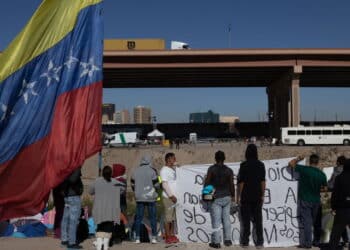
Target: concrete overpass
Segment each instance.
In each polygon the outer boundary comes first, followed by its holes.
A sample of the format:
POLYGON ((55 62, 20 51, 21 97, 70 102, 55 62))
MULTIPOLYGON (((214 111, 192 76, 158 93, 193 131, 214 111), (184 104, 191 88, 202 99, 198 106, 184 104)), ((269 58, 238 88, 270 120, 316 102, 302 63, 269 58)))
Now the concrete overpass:
POLYGON ((104 51, 104 88, 124 88, 155 87, 159 88, 174 87, 266 87, 271 128, 275 137, 279 135, 279 128, 283 126, 297 126, 300 122, 300 87, 350 87, 350 49, 233 49, 229 50, 199 50, 145 51, 104 51))

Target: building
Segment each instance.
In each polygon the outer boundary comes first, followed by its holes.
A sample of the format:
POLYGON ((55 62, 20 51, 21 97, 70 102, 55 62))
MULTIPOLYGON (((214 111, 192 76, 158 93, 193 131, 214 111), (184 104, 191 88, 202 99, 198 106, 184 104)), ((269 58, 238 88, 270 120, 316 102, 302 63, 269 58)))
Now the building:
POLYGON ((137 124, 150 124, 151 122, 151 109, 143 106, 138 106, 134 108, 134 123, 137 124))
POLYGON ((214 112, 210 110, 208 112, 200 113, 191 113, 189 118, 189 122, 192 123, 218 123, 219 121, 219 114, 214 112))
POLYGON ((116 124, 130 124, 130 115, 128 110, 119 110, 113 115, 115 115, 114 120, 116 124))
POLYGON ((240 117, 234 116, 221 116, 220 114, 219 121, 221 123, 235 123, 240 121, 239 118, 240 117))
POLYGON ((115 110, 115 104, 109 103, 104 103, 106 104, 102 104, 102 119, 106 119, 107 116, 107 120, 112 121, 113 121, 115 110))
POLYGON ((137 50, 165 50, 165 40, 163 39, 107 39, 105 40, 104 41, 104 50, 107 51, 118 51, 137 50))

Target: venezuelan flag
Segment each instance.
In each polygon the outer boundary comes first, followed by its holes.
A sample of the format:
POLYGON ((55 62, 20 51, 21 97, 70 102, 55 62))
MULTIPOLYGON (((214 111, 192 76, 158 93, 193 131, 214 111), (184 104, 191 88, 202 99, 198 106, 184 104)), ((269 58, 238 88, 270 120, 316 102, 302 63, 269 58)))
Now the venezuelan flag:
POLYGON ((101 147, 101 124, 103 37, 103 30, 101 0, 44 0, 27 25, 0 57, 0 220, 36 214, 42 209, 51 189, 57 185, 76 168, 84 163, 85 159, 99 151, 101 147))

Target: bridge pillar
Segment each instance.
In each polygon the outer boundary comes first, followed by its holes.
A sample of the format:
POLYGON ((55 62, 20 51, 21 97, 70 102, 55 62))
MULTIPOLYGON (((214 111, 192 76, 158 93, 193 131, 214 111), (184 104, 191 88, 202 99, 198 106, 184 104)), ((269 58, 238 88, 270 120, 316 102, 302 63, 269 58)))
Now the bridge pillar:
POLYGON ((268 102, 268 114, 270 126, 270 135, 276 138, 280 138, 280 128, 290 126, 298 126, 300 123, 300 80, 301 68, 294 68, 294 72, 285 75, 278 80, 269 84, 267 88, 268 102))

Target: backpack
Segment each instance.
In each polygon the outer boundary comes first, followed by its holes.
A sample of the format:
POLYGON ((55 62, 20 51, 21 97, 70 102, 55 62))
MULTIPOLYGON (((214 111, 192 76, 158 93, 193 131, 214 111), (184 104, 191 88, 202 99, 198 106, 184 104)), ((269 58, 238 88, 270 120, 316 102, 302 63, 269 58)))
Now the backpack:
MULTIPOLYGON (((140 242, 145 243, 149 243, 150 241, 150 240, 149 236, 148 231, 144 223, 141 223, 140 228, 140 242)), ((135 233, 135 222, 132 227, 132 231, 134 235, 135 233)))
POLYGON ((77 244, 81 243, 82 242, 87 239, 88 239, 89 235, 89 229, 88 222, 84 219, 80 218, 79 221, 79 223, 77 227, 76 236, 76 240, 77 244))

